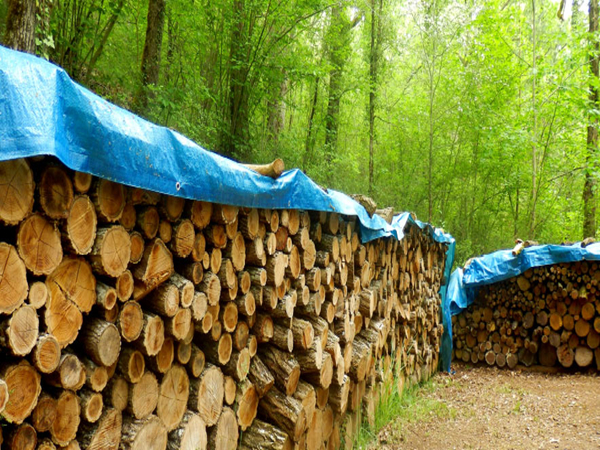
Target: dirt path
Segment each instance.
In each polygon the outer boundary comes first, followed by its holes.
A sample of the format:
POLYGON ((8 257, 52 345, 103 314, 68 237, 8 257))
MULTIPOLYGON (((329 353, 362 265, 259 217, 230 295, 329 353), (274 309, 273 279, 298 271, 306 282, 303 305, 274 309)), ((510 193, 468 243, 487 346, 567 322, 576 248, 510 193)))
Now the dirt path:
POLYGON ((374 449, 417 449, 421 450, 446 449, 484 449, 489 450, 528 449, 570 449, 577 450, 600 449, 600 379, 597 375, 563 374, 548 375, 537 373, 514 372, 483 367, 473 368, 458 366, 454 375, 437 375, 432 384, 419 393, 405 416, 388 425, 380 432, 374 449))

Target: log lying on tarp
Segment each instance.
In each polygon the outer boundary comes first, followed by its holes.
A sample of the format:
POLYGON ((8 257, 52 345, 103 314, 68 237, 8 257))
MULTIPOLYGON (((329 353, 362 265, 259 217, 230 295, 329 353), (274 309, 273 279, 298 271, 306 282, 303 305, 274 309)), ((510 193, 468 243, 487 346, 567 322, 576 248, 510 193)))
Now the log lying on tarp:
POLYGON ((244 166, 262 175, 270 177, 276 179, 283 173, 285 169, 285 165, 283 159, 278 158, 268 164, 258 165, 260 164, 244 164, 244 166))

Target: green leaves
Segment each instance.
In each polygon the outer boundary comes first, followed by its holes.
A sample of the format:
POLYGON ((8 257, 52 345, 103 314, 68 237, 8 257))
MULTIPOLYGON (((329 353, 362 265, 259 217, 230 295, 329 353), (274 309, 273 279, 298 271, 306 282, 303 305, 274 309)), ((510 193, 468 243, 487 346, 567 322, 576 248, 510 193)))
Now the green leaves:
MULTIPOLYGON (((168 0, 159 81, 152 89, 144 116, 182 132, 209 149, 228 152, 244 160, 262 162, 283 156, 287 167, 300 166, 320 184, 349 192, 367 192, 369 176, 370 97, 373 93, 373 195, 379 204, 416 212, 420 219, 431 219, 457 237, 459 259, 512 244, 513 239, 533 231, 537 240, 557 242, 579 238, 588 120, 600 118, 600 109, 589 100, 589 89, 600 84, 589 76, 590 38, 595 42, 600 35, 588 36, 586 15, 556 19, 556 4, 536 0, 535 22, 530 1, 384 0, 376 17, 376 78, 371 72, 372 9, 374 1, 272 0, 168 0)), ((37 43, 41 54, 66 68, 72 76, 125 107, 131 107, 140 86, 140 65, 147 19, 147 0, 54 0, 55 5, 39 0, 37 43)), ((0 24, 4 24, 5 9, 0 3, 0 24)))

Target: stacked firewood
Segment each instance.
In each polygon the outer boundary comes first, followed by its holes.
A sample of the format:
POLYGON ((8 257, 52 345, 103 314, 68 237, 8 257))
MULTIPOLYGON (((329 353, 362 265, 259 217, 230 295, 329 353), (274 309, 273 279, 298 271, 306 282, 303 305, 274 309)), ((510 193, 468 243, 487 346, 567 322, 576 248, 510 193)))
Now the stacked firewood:
POLYGON ((600 265, 596 262, 582 261, 534 268, 517 277, 481 288, 474 303, 466 310, 453 318, 454 358, 473 363, 485 361, 489 365, 513 368, 518 364, 582 368, 593 366, 600 370, 600 265))
POLYGON ((334 449, 350 441, 364 413, 371 419, 378 400, 384 396, 391 383, 415 382, 427 378, 436 370, 442 330, 438 292, 443 275, 445 248, 416 227, 408 227, 405 240, 382 239, 361 245, 356 218, 316 212, 241 208, 170 197, 70 171, 54 159, 38 158, 0 163, 0 305, 1 321, 0 410, 3 418, 2 435, 6 448, 133 449, 334 449))

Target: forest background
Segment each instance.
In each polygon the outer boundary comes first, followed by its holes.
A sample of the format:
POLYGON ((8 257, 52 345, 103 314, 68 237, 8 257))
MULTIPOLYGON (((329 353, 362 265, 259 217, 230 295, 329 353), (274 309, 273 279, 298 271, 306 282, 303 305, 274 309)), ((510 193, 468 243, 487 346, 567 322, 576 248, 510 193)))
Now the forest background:
POLYGON ((416 213, 418 217, 450 232, 457 240, 458 261, 499 248, 511 247, 517 237, 556 244, 595 235, 598 101, 598 0, 529 0, 36 0, 0 0, 0 31, 4 44, 38 54, 64 68, 74 79, 100 95, 159 124, 178 130, 206 148, 245 162, 265 162, 280 156, 289 168, 297 166, 324 187, 372 196, 379 205, 416 213), (30 38, 18 36, 29 28, 30 38))

